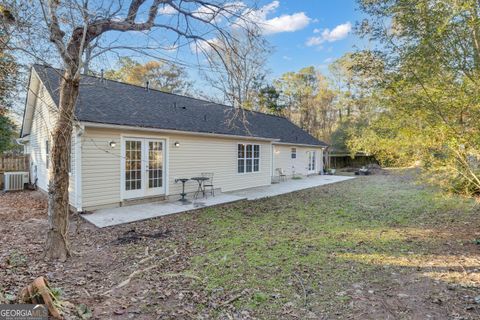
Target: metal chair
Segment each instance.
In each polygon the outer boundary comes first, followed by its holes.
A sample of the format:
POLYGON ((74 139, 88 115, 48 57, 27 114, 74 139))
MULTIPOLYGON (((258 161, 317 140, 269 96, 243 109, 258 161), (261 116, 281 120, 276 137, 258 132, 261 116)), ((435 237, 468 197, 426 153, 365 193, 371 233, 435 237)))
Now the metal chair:
POLYGON ((203 187, 204 185, 204 187, 205 192, 207 188, 210 188, 210 192, 212 196, 215 196, 214 191, 214 186, 213 181, 214 173, 211 173, 205 172, 200 174, 202 175, 200 176, 205 177, 209 179, 205 181, 203 187))
POLYGON ((276 168, 276 172, 278 173, 279 177, 279 181, 286 181, 286 177, 287 179, 285 172, 282 168, 276 168))

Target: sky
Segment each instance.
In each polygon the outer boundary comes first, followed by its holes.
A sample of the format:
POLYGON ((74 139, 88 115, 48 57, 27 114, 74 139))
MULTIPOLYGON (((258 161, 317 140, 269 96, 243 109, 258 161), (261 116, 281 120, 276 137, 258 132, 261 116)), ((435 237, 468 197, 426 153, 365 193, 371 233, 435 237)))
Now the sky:
MULTIPOLYGON (((271 81, 286 72, 299 70, 304 67, 314 66, 324 74, 328 74, 328 64, 346 53, 362 47, 362 41, 354 33, 355 24, 363 19, 362 13, 358 9, 356 0, 242 0, 246 3, 258 1, 253 20, 259 23, 263 30, 263 34, 274 49, 268 60, 266 68, 269 72, 267 80, 271 81)), ((211 97, 217 94, 203 79, 198 69, 206 59, 196 55, 188 45, 176 50, 167 50, 161 52, 167 60, 178 62, 185 67, 197 92, 190 92, 195 96, 206 96, 211 97)), ((129 45, 133 47, 145 45, 145 39, 157 43, 164 41, 165 46, 169 47, 172 43, 172 38, 167 36, 164 29, 149 35, 131 32, 116 34, 112 32, 107 37, 114 45, 119 44, 129 45)), ((129 50, 125 51, 117 50, 116 52, 99 58, 91 68, 98 72, 102 69, 106 70, 115 68, 119 56, 129 56, 141 62, 157 59, 129 50)), ((168 22, 168 12, 170 8, 163 8, 162 17, 168 22)), ((147 14, 149 6, 145 5, 143 9, 143 16, 147 14)), ((18 105, 23 105, 24 100, 21 96, 18 101, 18 105)), ((241 3, 241 0, 233 0, 226 3, 241 3)), ((53 66, 63 67, 59 64, 53 66)))
POLYGON ((275 50, 269 61, 269 68, 272 72, 272 77, 277 77, 288 71, 295 71, 307 66, 315 66, 323 72, 328 72, 327 65, 347 52, 355 50, 355 46, 361 46, 361 41, 353 32, 356 22, 361 20, 362 16, 358 9, 355 0, 306 0, 300 1, 290 0, 268 1, 264 5, 274 7, 267 15, 267 20, 276 25, 275 33, 265 35, 269 42, 274 46, 275 50))
MULTIPOLYGON (((347 52, 353 51, 357 47, 361 47, 361 41, 354 33, 355 24, 362 19, 362 14, 359 10, 355 0, 259 0, 253 19, 263 28, 263 34, 274 49, 272 54, 269 58, 267 68, 269 72, 268 80, 272 80, 289 71, 297 71, 303 67, 312 66, 316 67, 323 73, 328 74, 328 64, 340 57, 347 52)), ((194 54, 191 49, 183 47, 178 52, 174 50, 167 54, 167 58, 186 64, 191 79, 208 94, 208 88, 199 74, 198 66, 202 58, 194 54)), ((105 63, 105 69, 113 68, 115 59, 110 58, 105 63)), ((174 9, 164 7, 162 13, 174 15, 174 9)), ((138 60, 145 61, 152 60, 151 57, 139 56, 132 56, 138 60)), ((132 34, 125 34, 125 42, 132 43, 132 34)), ((156 38, 160 38, 157 33, 152 35, 156 38)))

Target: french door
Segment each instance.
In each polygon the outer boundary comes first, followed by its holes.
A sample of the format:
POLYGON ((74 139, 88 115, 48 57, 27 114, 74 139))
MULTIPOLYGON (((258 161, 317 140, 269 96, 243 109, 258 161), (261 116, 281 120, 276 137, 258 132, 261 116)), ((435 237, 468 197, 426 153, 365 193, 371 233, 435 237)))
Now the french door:
POLYGON ((164 140, 133 138, 125 138, 123 144, 122 171, 123 199, 135 198, 165 194, 164 151, 164 140))
POLYGON ((309 151, 307 152, 308 162, 308 174, 312 174, 316 172, 316 161, 317 163, 316 156, 316 151, 309 151))

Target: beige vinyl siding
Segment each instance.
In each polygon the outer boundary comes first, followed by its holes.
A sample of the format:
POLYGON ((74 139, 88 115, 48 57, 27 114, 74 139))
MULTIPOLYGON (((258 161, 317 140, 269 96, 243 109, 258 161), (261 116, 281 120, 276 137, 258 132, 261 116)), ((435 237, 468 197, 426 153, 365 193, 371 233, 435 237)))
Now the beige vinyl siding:
MULTIPOLYGON (((32 183, 37 178, 37 184, 39 188, 46 192, 48 190, 48 186, 50 179, 49 170, 46 165, 47 156, 46 141, 49 140, 50 152, 52 147, 51 140, 51 135, 56 122, 57 108, 51 97, 46 89, 39 81, 35 74, 33 74, 30 85, 30 90, 36 90, 32 96, 36 98, 26 102, 33 107, 33 114, 29 138, 29 150, 31 167, 30 172, 32 183)), ((69 201, 72 206, 75 206, 75 167, 73 164, 69 179, 69 201)), ((75 131, 72 138, 72 149, 75 142, 75 131)), ((75 159, 74 152, 72 152, 72 163, 75 163, 75 159)))
MULTIPOLYGON (((271 184, 271 146, 270 142, 231 138, 209 137, 184 134, 166 134, 136 130, 123 130, 86 127, 82 139, 82 207, 87 210, 107 206, 118 206, 121 202, 121 163, 122 159, 121 150, 122 136, 127 137, 162 139, 166 141, 165 167, 164 174, 168 174, 168 180, 166 188, 166 195, 178 195, 181 191, 181 183, 174 183, 175 178, 199 176, 203 172, 214 172, 214 187, 220 188, 223 192, 271 184), (260 171, 253 173, 237 174, 237 143, 255 143, 260 145, 260 171), (113 149, 109 145, 109 141, 115 141, 116 145, 113 149), (174 146, 175 141, 180 143, 179 147, 174 146)), ((198 186, 195 181, 189 181, 186 185, 186 192, 194 192, 198 186)))
POLYGON ((119 205, 121 200, 120 197, 121 152, 120 143, 120 134, 117 132, 113 132, 105 130, 97 130, 86 128, 82 136, 82 154, 81 163, 82 167, 81 171, 82 175, 81 181, 82 189, 82 208, 87 209, 91 207, 106 205, 119 205), (108 143, 113 140, 118 144, 115 148, 111 148, 108 143))
POLYGON ((308 173, 308 160, 307 151, 316 151, 316 172, 319 172, 323 166, 323 152, 321 148, 317 147, 310 147, 290 145, 277 145, 279 144, 273 146, 274 150, 273 155, 273 164, 274 176, 277 176, 278 174, 275 170, 276 168, 280 168, 284 170, 287 176, 291 176, 295 172, 296 174, 307 175, 308 173), (296 158, 294 159, 291 158, 291 149, 296 147, 296 158))
POLYGON ((72 131, 71 150, 70 157, 71 157, 70 161, 71 161, 69 176, 69 202, 73 207, 77 207, 76 198, 75 187, 76 189, 76 165, 75 167, 76 162, 75 145, 78 141, 76 132, 76 128, 72 131))
POLYGON ((49 175, 46 162, 47 158, 46 141, 50 140, 50 135, 53 129, 55 123, 53 115, 55 111, 53 106, 53 102, 48 95, 44 87, 41 85, 36 94, 36 98, 33 107, 34 108, 31 128, 30 133, 31 162, 32 168, 31 167, 32 182, 37 178, 37 184, 39 188, 45 191, 48 189, 49 175))
MULTIPOLYGON (((211 138, 188 136, 183 137, 179 136, 172 136, 170 140, 170 194, 179 194, 181 191, 181 184, 175 184, 174 179, 178 177, 191 177, 200 175, 201 172, 214 172, 214 185, 225 192, 270 184, 271 180, 270 173, 270 164, 271 160, 270 151, 270 143, 250 141, 252 140, 227 139, 211 138), (260 168, 259 172, 246 173, 237 173, 237 159, 238 143, 260 144, 260 168), (172 146, 175 141, 181 142, 179 148, 172 146)), ((197 186, 192 182, 186 184, 186 190, 189 192, 195 191, 197 186)))

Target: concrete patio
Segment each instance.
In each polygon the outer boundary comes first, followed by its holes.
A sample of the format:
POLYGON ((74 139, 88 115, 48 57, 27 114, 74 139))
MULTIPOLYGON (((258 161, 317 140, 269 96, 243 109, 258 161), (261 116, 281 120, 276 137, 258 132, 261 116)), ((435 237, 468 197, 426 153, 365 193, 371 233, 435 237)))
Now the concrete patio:
POLYGON ((266 186, 251 188, 229 193, 236 196, 243 197, 249 200, 255 200, 274 196, 320 186, 337 182, 353 179, 355 177, 343 176, 320 175, 322 176, 315 176, 305 177, 301 179, 289 179, 286 181, 266 186))
POLYGON ((210 196, 196 200, 191 200, 187 205, 177 201, 158 202, 97 210, 91 214, 84 214, 82 217, 96 226, 100 228, 144 220, 176 213, 185 212, 202 208, 244 200, 255 200, 279 195, 342 181, 353 179, 353 177, 341 176, 311 176, 296 180, 290 179, 286 181, 266 186, 251 188, 233 192, 219 194, 214 197, 210 196))

